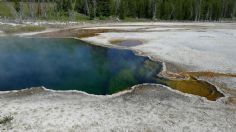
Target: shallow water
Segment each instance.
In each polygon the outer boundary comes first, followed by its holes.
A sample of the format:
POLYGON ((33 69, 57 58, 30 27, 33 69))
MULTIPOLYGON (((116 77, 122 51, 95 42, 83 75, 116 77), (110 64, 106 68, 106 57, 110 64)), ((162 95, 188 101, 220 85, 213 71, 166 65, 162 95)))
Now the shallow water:
POLYGON ((132 47, 141 45, 144 43, 140 40, 129 39, 125 40, 124 38, 124 40, 120 39, 115 39, 117 40, 111 40, 110 42, 111 44, 115 44, 121 46, 132 47))
POLYGON ((0 91, 17 90, 31 87, 44 86, 50 89, 59 90, 78 90, 87 92, 93 94, 102 95, 111 94, 128 88, 134 85, 144 83, 158 83, 155 76, 161 71, 162 67, 161 63, 152 61, 145 57, 136 56, 132 51, 100 47, 90 45, 82 41, 72 39, 38 38, 0 37, 0 91))

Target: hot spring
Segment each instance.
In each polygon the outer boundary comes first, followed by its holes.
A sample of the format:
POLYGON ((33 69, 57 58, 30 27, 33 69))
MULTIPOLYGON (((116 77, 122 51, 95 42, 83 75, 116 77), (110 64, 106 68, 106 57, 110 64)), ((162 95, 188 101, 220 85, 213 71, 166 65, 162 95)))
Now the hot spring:
POLYGON ((33 87, 43 86, 49 89, 58 90, 77 90, 86 92, 91 94, 102 95, 112 94, 126 89, 137 84, 146 83, 157 83, 156 76, 162 69, 162 64, 159 62, 153 62, 147 57, 136 56, 131 50, 125 50, 95 46, 79 40, 64 38, 34 38, 12 37, 0 37, 0 91, 18 90, 33 87))
POLYGON ((162 68, 162 62, 155 62, 146 57, 136 55, 130 50, 119 49, 96 46, 79 40, 66 38, 34 38, 12 37, 0 37, 0 91, 4 91, 19 90, 27 88, 43 86, 49 89, 58 90, 76 90, 98 95, 107 95, 119 92, 138 84, 149 83, 156 83, 166 85, 172 88, 180 91, 205 97, 210 100, 216 100, 224 95, 217 90, 216 87, 204 81, 195 79, 185 80, 173 80, 158 77, 157 74, 161 72, 162 68))

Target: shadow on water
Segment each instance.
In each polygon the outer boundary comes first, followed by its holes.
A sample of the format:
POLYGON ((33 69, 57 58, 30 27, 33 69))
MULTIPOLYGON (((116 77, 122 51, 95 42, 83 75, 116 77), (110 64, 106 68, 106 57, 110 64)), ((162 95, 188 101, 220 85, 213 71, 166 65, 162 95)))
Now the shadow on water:
POLYGON ((162 71, 162 63, 151 61, 148 57, 136 56, 132 51, 101 47, 88 44, 82 41, 72 39, 52 38, 29 38, 7 37, 0 37, 0 91, 17 90, 31 87, 44 86, 50 89, 59 90, 77 90, 84 91, 91 94, 102 95, 112 94, 126 89, 137 84, 148 83, 154 83, 163 84, 184 92, 206 97, 210 100, 215 100, 223 95, 212 85, 204 81, 194 80, 189 80, 175 81, 157 77, 156 75, 162 71))

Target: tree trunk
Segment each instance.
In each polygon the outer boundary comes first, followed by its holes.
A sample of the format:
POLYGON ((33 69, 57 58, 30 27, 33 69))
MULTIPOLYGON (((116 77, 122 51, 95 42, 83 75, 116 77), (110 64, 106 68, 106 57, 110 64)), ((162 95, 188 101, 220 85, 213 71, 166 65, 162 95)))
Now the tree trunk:
POLYGON ((97 6, 97 1, 95 0, 91 1, 93 2, 93 17, 96 18, 96 14, 97 6))
POLYGON ((198 17, 199 9, 199 4, 198 0, 195 0, 195 21, 198 21, 198 17))
POLYGON ((34 0, 30 0, 29 4, 30 16, 31 18, 35 18, 35 13, 34 15, 35 11, 34 5, 35 1, 34 0))
POLYGON ((69 19, 70 21, 74 21, 75 19, 75 7, 77 0, 72 1, 74 0, 70 0, 70 5, 71 9, 69 11, 69 19))
POLYGON ((171 7, 172 9, 170 14, 169 19, 171 19, 175 11, 175 5, 174 7, 173 3, 171 3, 171 7))
POLYGON ((41 12, 41 16, 45 18, 47 17, 47 8, 45 2, 45 0, 41 0, 40 6, 41 10, 40 8, 41 12))
POLYGON ((120 4, 120 0, 115 0, 115 4, 116 8, 115 9, 115 14, 117 18, 119 15, 118 11, 119 13, 120 4))
POLYGON ((41 11, 40 4, 40 0, 38 0, 38 9, 37 16, 41 16, 41 11))
POLYGON ((221 14, 221 18, 224 18, 225 16, 226 4, 225 0, 222 0, 222 5, 221 14))
POLYGON ((88 0, 85 0, 85 4, 86 12, 87 16, 90 16, 90 11, 88 3, 88 0))
POLYGON ((155 0, 153 0, 153 6, 152 15, 153 13, 152 19, 155 20, 156 20, 157 8, 157 1, 155 0))
POLYGON ((236 2, 235 0, 234 5, 232 14, 232 18, 236 17, 236 2))
POLYGON ((22 23, 23 17, 23 7, 24 9, 23 4, 23 0, 21 0, 20 5, 19 17, 20 23, 22 23))
POLYGON ((195 0, 195 21, 199 21, 201 16, 201 2, 202 4, 201 0, 195 0))
POLYGON ((71 6, 73 11, 75 10, 75 6, 77 2, 77 0, 74 0, 74 3, 73 1, 71 6))

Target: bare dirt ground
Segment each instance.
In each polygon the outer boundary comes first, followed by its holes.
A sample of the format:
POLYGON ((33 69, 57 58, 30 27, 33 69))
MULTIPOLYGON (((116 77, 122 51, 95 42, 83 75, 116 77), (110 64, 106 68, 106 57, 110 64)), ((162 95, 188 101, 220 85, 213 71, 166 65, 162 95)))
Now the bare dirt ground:
POLYGON ((183 74, 190 77, 190 72, 196 72, 193 76, 212 83, 227 96, 216 101, 210 101, 205 98, 188 94, 182 93, 160 85, 143 85, 135 86, 133 91, 128 91, 109 96, 96 96, 78 92, 62 92, 50 91, 40 88, 30 89, 22 91, 0 93, 0 119, 4 116, 12 115, 14 119, 10 122, 5 124, 0 124, 0 131, 86 131, 168 131, 166 132, 178 131, 182 132, 195 131, 203 132, 208 131, 213 131, 234 132, 236 128, 236 79, 234 76, 236 73, 236 24, 234 23, 119 23, 117 24, 112 23, 101 25, 92 25, 62 30, 54 32, 49 32, 35 35, 42 37, 76 37, 91 43, 108 47, 126 48, 150 57, 155 60, 163 61, 166 66, 163 75, 172 78, 178 78, 183 74), (117 44, 111 44, 112 40, 141 40, 144 42, 139 45, 129 46, 125 46, 117 44))

